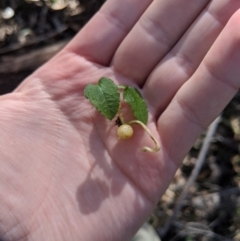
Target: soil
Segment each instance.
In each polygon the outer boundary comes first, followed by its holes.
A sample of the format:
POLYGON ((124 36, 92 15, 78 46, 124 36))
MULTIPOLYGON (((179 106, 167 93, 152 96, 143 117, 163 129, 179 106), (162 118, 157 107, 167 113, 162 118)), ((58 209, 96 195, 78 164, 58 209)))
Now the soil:
POLYGON ((65 2, 61 0, 1 0, 0 3, 0 95, 9 92, 15 89, 18 84, 26 77, 60 50, 85 24, 96 12, 106 0, 65 0, 66 5, 58 6, 50 3, 65 2), (11 18, 5 19, 10 7, 10 18, 12 10, 14 15, 11 18))
MULTIPOLYGON (((192 184, 187 196, 183 203, 180 211, 172 221, 166 233, 161 235, 167 220, 173 215, 173 211, 178 199, 190 176, 198 160, 198 156, 205 138, 205 133, 199 138, 185 159, 181 167, 176 174, 174 179, 153 213, 149 216, 149 221, 158 232, 161 237, 162 241, 167 241, 228 240, 240 241, 240 156, 239 152, 240 144, 240 94, 237 94, 222 113, 222 117, 208 151, 207 157, 196 181, 192 184)), ((14 11, 7 14, 15 14, 8 19, 0 17, 0 94, 4 94, 12 91, 27 76, 56 53, 75 35, 103 4, 105 0, 66 0, 67 6, 57 9, 50 4, 57 1, 39 0, 0 0, 0 15, 8 6, 14 11)))

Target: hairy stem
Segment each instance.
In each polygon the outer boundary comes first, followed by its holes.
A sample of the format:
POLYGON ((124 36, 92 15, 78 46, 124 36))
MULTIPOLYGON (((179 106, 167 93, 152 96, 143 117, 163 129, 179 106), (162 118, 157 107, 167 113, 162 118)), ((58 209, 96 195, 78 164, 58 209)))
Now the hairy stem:
POLYGON ((121 122, 121 124, 124 124, 124 120, 123 115, 121 109, 121 102, 118 110, 118 116, 121 122))
POLYGON ((160 149, 160 145, 158 141, 156 139, 152 134, 150 130, 149 130, 145 124, 138 120, 135 120, 131 121, 125 124, 139 124, 149 135, 153 141, 155 145, 155 146, 156 147, 152 148, 146 146, 141 149, 145 152, 154 152, 152 153, 159 151, 160 149))
MULTIPOLYGON (((118 115, 120 120, 123 125, 125 121, 124 120, 121 108, 121 102, 120 100, 118 111, 118 115)), ((118 88, 119 90, 124 90, 126 87, 122 85, 119 85, 118 88)), ((123 99, 123 95, 122 97, 123 94, 122 91, 120 91, 120 99, 123 99)))
POLYGON ((119 85, 117 86, 119 90, 122 90, 126 89, 126 86, 122 85, 119 85))

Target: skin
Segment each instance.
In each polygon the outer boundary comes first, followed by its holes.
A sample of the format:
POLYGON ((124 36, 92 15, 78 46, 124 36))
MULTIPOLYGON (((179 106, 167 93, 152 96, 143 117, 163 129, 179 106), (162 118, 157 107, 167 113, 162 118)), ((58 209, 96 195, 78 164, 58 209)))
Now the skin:
POLYGON ((102 8, 75 38, 60 53, 30 76, 12 93, 0 97, 0 236, 2 240, 21 241, 55 240, 116 241, 129 240, 146 219, 168 186, 182 160, 196 139, 219 114, 235 94, 240 86, 240 29, 239 0, 203 0, 199 1, 179 0, 121 0, 108 0, 102 8), (142 153, 141 147, 147 145, 151 146, 152 142, 148 135, 144 133, 140 127, 134 126, 134 137, 129 140, 119 141, 116 135, 116 126, 97 113, 83 94, 84 87, 89 83, 96 83, 102 75, 114 79, 117 84, 125 84, 138 87, 148 104, 150 112, 149 128, 160 143, 162 149, 157 153, 142 153))

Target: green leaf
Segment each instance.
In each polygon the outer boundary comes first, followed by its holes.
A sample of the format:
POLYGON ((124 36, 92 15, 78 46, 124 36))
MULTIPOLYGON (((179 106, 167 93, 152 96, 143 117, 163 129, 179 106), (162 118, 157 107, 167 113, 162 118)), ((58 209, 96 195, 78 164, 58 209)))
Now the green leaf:
POLYGON ((96 109, 108 119, 111 120, 114 118, 118 111, 119 106, 120 102, 120 94, 117 87, 112 80, 103 77, 99 80, 98 85, 96 85, 90 84, 85 87, 84 92, 85 97, 91 102, 96 109))
POLYGON ((140 93, 136 88, 132 87, 126 87, 124 90, 123 94, 123 98, 125 102, 127 102, 130 106, 132 110, 134 115, 137 119, 145 124, 147 124, 148 118, 148 112, 147 105, 145 101, 142 97, 140 93))

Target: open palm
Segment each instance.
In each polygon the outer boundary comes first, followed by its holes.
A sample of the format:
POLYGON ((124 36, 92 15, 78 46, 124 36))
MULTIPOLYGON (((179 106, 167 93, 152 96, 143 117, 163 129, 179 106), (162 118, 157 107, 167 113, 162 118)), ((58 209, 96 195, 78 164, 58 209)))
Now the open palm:
POLYGON ((239 88, 240 31, 236 30, 240 23, 240 12, 236 12, 240 5, 239 0, 203 0, 199 1, 177 0, 163 1, 141 0, 109 0, 90 22, 66 48, 27 79, 12 93, 0 98, 0 132, 1 136, 0 149, 0 235, 3 240, 91 240, 107 241, 128 240, 141 225, 163 193, 188 150, 198 136, 224 108, 239 88), (147 134, 137 127, 132 140, 118 141, 116 134, 116 126, 97 112, 83 95, 83 90, 88 83, 95 83, 103 76, 111 78, 118 84, 125 84, 138 87, 147 102, 150 114, 148 127, 160 142, 161 150, 157 153, 143 153, 140 147, 153 144, 147 134))

